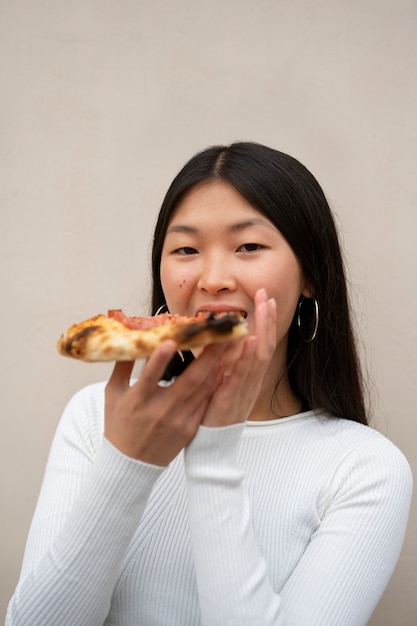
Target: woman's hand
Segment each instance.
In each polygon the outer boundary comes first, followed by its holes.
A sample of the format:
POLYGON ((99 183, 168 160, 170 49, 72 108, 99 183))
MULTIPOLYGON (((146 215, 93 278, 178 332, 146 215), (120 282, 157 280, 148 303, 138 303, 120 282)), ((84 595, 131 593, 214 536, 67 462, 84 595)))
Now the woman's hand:
POLYGON ((169 387, 163 387, 158 384, 169 362, 177 350, 176 343, 167 340, 153 352, 145 366, 138 382, 130 386, 133 363, 117 362, 106 387, 105 400, 105 437, 126 456, 164 467, 191 441, 201 423, 208 426, 223 426, 246 420, 258 396, 264 374, 276 345, 276 324, 275 301, 269 300, 264 289, 258 291, 255 299, 256 335, 233 341, 210 345, 202 353, 169 387), (227 363, 226 371, 223 362, 227 363))
POLYGON ((176 343, 167 340, 153 352, 145 366, 139 380, 133 386, 129 384, 134 362, 117 362, 105 390, 105 437, 123 453, 133 458, 156 465, 165 466, 190 442, 203 418, 212 396, 222 379, 221 359, 227 346, 222 343, 209 346, 203 352, 171 386, 163 387, 158 384, 169 362, 177 350, 176 343))
MULTIPOLYGON (((247 338, 241 345, 241 352, 235 350, 233 362, 228 359, 228 370, 214 393, 206 412, 202 423, 207 426, 223 426, 245 421, 248 417, 259 395, 264 376, 276 347, 276 304, 274 298, 269 300, 265 289, 259 289, 255 297, 255 316, 256 334, 247 338)), ((230 348, 234 347, 229 344, 230 348)))

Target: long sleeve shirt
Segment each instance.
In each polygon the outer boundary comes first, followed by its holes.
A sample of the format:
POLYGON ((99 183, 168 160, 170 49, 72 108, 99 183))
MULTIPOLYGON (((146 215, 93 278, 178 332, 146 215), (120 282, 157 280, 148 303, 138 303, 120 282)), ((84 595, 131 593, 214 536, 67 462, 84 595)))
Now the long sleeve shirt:
POLYGON ((357 423, 311 411, 267 422, 251 422, 220 428, 200 427, 193 441, 165 469, 123 456, 103 435, 104 383, 89 386, 76 394, 66 407, 53 442, 39 499, 29 534, 19 583, 9 605, 6 626, 250 626, 361 626, 368 621, 395 568, 405 535, 413 481, 409 466, 401 452, 379 432, 357 423))

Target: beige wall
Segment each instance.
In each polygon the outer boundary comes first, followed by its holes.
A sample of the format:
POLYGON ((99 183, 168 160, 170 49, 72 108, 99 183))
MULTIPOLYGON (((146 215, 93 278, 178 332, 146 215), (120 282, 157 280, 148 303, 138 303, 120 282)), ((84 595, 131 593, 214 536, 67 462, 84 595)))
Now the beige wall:
MULTIPOLYGON (((416 423, 417 201, 417 2, 413 0, 125 0, 2 0, 0 7, 0 134, 1 180, 0 188, 1 284, 1 472, 1 614, 16 583, 28 527, 37 496, 51 438, 64 404, 77 387, 108 376, 109 368, 64 360, 55 353, 54 341, 68 324, 111 307, 124 307, 130 314, 147 312, 149 239, 162 195, 175 172, 192 153, 209 144, 244 138, 264 142, 300 158, 319 178, 337 214, 343 236, 364 352, 374 381, 375 424, 403 450, 416 471, 417 441, 416 423)), ((417 515, 414 503, 407 540, 396 573, 371 623, 375 626, 412 626, 416 616, 417 515)))

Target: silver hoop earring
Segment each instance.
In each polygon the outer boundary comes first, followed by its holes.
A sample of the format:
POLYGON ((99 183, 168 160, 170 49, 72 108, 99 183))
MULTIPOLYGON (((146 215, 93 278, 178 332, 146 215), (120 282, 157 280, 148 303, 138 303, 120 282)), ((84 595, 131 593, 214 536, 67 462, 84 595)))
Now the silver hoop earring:
POLYGON ((306 343, 311 343, 315 338, 317 334, 318 327, 319 321, 319 310, 318 301, 314 298, 308 298, 302 297, 299 302, 298 306, 297 315, 297 324, 301 338, 306 343), (313 331, 310 337, 305 337, 302 332, 301 327, 302 327, 301 316, 301 310, 303 302, 307 300, 312 300, 314 305, 314 318, 313 331))
POLYGON ((166 313, 170 313, 169 312, 167 305, 165 303, 159 307, 154 315, 155 316, 159 315, 163 311, 164 307, 166 309, 166 313))

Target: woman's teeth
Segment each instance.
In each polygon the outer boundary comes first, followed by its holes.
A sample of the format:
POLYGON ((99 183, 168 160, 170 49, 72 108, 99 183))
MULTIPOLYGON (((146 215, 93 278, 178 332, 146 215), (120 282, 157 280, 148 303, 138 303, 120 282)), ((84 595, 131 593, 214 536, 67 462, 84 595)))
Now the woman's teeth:
POLYGON ((204 315, 214 317, 215 319, 219 319, 223 317, 225 317, 229 315, 246 318, 248 314, 244 311, 233 310, 227 311, 214 311, 204 310, 202 311, 201 311, 204 315))

